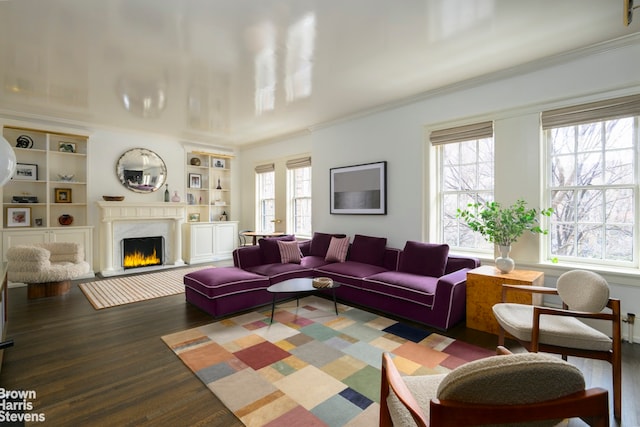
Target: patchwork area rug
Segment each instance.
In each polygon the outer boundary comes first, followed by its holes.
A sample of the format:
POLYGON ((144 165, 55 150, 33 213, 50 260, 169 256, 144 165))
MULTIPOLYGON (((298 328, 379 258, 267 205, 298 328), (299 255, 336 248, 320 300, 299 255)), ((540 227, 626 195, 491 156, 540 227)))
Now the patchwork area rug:
POLYGON ((381 358, 382 352, 390 352, 398 369, 406 375, 432 374, 447 372, 466 362, 493 355, 494 352, 351 307, 339 305, 339 316, 335 315, 333 301, 311 296, 300 300, 299 307, 294 300, 277 306, 273 324, 270 324, 270 308, 242 315, 162 337, 164 341, 175 353, 222 402, 247 426, 378 426, 381 358))
POLYGON ((96 310, 127 304, 156 298, 166 296, 179 294, 184 292, 183 276, 190 272, 212 267, 207 265, 198 267, 169 269, 158 272, 118 277, 79 284, 80 288, 96 310))

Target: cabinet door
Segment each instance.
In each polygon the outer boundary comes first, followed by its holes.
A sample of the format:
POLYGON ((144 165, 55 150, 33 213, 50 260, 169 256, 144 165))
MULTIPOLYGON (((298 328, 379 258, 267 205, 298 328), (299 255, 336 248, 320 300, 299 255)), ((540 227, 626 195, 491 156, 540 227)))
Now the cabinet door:
POLYGON ((49 242, 66 242, 77 243, 83 245, 85 253, 85 260, 92 266, 92 252, 93 248, 92 237, 92 228, 88 227, 86 228, 82 228, 54 229, 50 231, 49 238, 49 242))
POLYGON ((226 223, 223 222, 215 224, 215 235, 214 239, 215 243, 215 255, 216 259, 221 259, 230 257, 233 251, 236 247, 237 237, 237 223, 233 222, 226 223))
POLYGON ((18 232, 6 231, 2 232, 3 238, 3 246, 2 244, 3 252, 3 261, 7 261, 6 252, 9 247, 21 245, 32 245, 38 243, 45 243, 49 242, 48 231, 44 230, 37 230, 32 231, 22 231, 18 232))
POLYGON ((191 258, 196 259, 210 259, 214 254, 214 239, 213 226, 210 224, 204 224, 200 225, 191 226, 191 258))

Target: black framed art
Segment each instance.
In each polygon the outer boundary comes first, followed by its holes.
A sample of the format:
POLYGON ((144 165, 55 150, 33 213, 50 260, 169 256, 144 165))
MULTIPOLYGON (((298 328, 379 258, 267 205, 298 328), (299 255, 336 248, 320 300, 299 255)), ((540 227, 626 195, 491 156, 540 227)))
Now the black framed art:
POLYGON ((386 215, 387 209, 386 173, 387 161, 335 168, 330 168, 330 214, 355 214, 386 215))

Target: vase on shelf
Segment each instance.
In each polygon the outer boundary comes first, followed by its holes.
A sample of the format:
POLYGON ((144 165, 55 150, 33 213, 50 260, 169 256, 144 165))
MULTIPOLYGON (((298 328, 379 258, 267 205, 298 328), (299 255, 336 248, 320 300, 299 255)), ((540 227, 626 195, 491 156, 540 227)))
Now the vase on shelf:
POLYGON ((168 184, 166 184, 165 187, 164 198, 164 202, 169 202, 170 200, 170 194, 168 188, 168 184))
POLYGON ((180 196, 179 196, 177 191, 174 191, 174 194, 171 199, 172 202, 180 202, 180 196))
POLYGON ((222 189, 221 184, 220 178, 219 177, 217 181, 217 185, 216 189, 218 190, 221 190, 222 189))
POLYGON ((496 258, 495 263, 496 267, 503 273, 509 273, 515 269, 515 263, 513 259, 509 257, 511 249, 511 245, 499 245, 498 247, 500 254, 500 256, 496 258))

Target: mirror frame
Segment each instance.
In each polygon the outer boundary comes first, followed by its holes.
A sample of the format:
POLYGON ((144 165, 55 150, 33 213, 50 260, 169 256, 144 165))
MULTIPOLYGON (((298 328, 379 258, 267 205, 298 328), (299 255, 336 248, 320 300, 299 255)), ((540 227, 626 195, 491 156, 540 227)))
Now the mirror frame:
POLYGON ((116 175, 124 187, 131 191, 139 193, 151 193, 157 191, 166 183, 167 177, 167 168, 165 163, 161 157, 156 153, 150 150, 143 148, 133 148, 123 153, 118 160, 116 164, 116 175), (144 156, 150 157, 150 165, 153 165, 153 169, 159 169, 159 175, 153 175, 147 173, 144 167, 136 169, 132 169, 140 165, 144 156), (137 184, 132 183, 132 178, 140 182, 137 184), (134 173, 125 174, 125 171, 136 172, 134 173))

